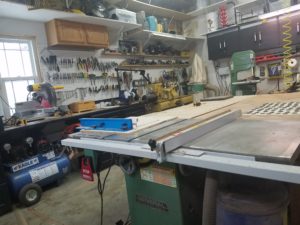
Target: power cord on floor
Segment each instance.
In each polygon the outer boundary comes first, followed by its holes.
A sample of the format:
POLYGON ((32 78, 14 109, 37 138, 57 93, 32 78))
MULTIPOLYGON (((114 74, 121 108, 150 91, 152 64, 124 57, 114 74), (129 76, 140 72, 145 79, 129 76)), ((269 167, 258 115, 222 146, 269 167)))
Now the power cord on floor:
POLYGON ((108 169, 108 170, 104 178, 103 183, 102 183, 100 175, 100 172, 95 173, 97 174, 98 184, 98 192, 100 196, 101 204, 101 210, 100 225, 103 225, 103 217, 104 207, 103 196, 105 188, 106 181, 109 174, 111 170, 111 165, 108 169))
POLYGON ((123 224, 126 225, 130 225, 131 223, 130 215, 129 213, 125 223, 123 224))
POLYGON ((125 222, 124 222, 121 220, 119 220, 118 223, 117 221, 115 225, 131 225, 131 222, 130 215, 129 213, 125 222))

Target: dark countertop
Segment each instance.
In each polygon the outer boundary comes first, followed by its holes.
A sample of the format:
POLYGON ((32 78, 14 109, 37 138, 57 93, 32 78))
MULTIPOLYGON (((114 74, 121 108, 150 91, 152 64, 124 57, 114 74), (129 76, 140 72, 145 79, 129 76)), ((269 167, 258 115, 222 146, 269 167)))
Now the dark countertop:
POLYGON ((130 105, 113 107, 98 109, 92 111, 63 116, 61 117, 50 117, 43 119, 45 120, 40 120, 28 123, 28 125, 5 128, 4 132, 0 133, 0 144, 7 141, 21 136, 25 136, 32 135, 31 133, 35 133, 40 132, 48 126, 52 126, 51 130, 56 129, 56 131, 61 130, 61 127, 64 127, 80 121, 77 121, 81 118, 96 118, 105 117, 103 118, 112 117, 124 117, 141 115, 145 113, 144 104, 137 103, 130 105))

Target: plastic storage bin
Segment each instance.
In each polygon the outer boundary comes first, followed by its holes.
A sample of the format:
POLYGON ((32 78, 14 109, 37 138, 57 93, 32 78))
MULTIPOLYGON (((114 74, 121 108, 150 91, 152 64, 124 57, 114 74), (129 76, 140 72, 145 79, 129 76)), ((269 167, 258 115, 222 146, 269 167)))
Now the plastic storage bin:
POLYGON ((247 185, 235 185, 229 188, 220 190, 218 194, 217 207, 217 225, 267 225, 282 225, 284 224, 287 208, 289 202, 288 191, 286 186, 278 182, 260 181, 260 182, 247 185))
POLYGON ((136 17, 136 13, 134 12, 122 9, 114 9, 110 11, 109 12, 109 18, 114 19, 125 22, 136 24, 137 22, 136 17))

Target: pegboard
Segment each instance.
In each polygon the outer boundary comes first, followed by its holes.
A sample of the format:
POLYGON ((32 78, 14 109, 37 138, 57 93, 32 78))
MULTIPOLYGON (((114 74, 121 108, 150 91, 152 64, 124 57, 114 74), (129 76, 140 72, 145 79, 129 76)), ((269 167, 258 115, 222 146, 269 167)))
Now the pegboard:
POLYGON ((104 59, 97 57, 86 56, 84 57, 69 57, 52 55, 41 57, 41 61, 45 68, 45 80, 53 85, 64 86, 64 89, 56 91, 59 105, 67 105, 74 102, 81 101, 94 101, 111 99, 119 97, 118 80, 114 69, 118 66, 118 63, 108 59, 104 59))

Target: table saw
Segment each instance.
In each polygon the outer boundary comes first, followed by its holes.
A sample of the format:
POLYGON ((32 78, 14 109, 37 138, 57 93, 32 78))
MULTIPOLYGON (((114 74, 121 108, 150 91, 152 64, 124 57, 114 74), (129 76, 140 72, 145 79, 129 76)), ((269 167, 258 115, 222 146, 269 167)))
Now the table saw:
POLYGON ((220 171, 252 176, 288 182, 295 183, 300 183, 300 167, 294 165, 300 149, 300 115, 299 111, 292 115, 281 114, 263 115, 247 114, 248 112, 267 103, 276 102, 300 102, 300 93, 293 94, 264 95, 256 96, 238 96, 228 100, 207 102, 203 103, 199 108, 188 105, 161 112, 149 114, 138 118, 141 122, 148 120, 148 126, 144 125, 129 132, 122 133, 101 131, 89 132, 82 132, 62 141, 63 145, 79 148, 88 149, 156 160, 160 163, 165 162, 175 163, 220 171))
POLYGON ((134 225, 166 224, 179 225, 191 225, 203 223, 201 211, 205 208, 202 204, 206 192, 203 192, 204 180, 202 171, 218 171, 222 173, 243 175, 258 178, 300 184, 300 167, 296 164, 300 148, 300 93, 293 94, 264 95, 256 96, 237 96, 226 100, 205 102, 199 107, 188 105, 160 112, 150 114, 134 118, 136 124, 133 130, 122 132, 94 130, 83 130, 62 141, 63 145, 79 148, 114 153, 122 158, 120 165, 125 173, 125 177, 131 217, 134 225), (131 159, 139 160, 148 159, 152 162, 151 166, 140 166, 136 167, 131 159), (198 173, 188 177, 189 172, 186 168, 199 168, 198 173))

